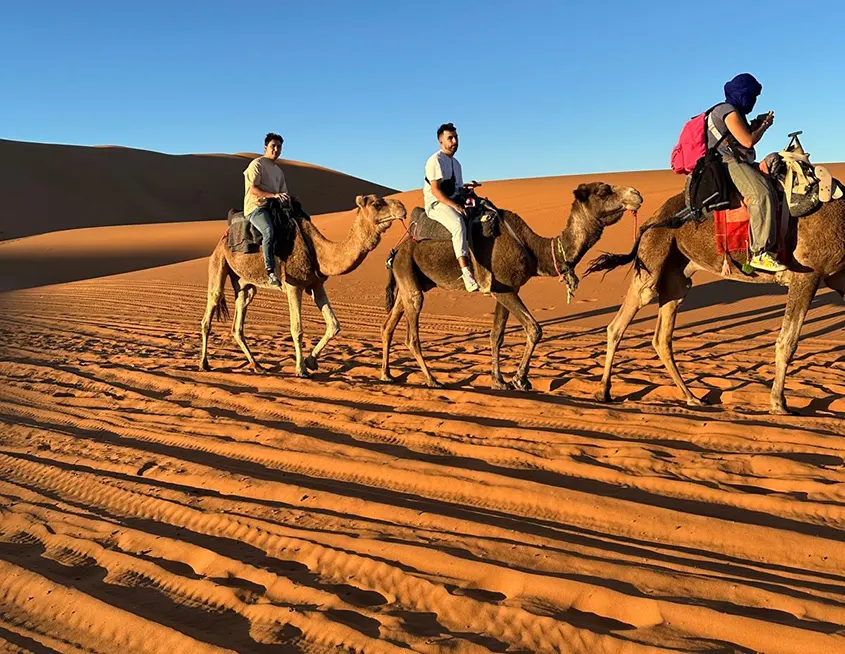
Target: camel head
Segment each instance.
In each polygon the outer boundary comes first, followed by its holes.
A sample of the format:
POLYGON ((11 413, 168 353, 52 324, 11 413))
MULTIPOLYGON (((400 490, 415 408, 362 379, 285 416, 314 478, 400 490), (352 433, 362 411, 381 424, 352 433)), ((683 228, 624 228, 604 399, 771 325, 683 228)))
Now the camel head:
POLYGON ((637 190, 631 187, 614 186, 603 182, 593 182, 579 185, 574 191, 574 197, 569 220, 562 232, 559 240, 563 255, 568 263, 573 265, 579 262, 584 255, 600 238, 604 228, 619 221, 627 210, 636 213, 642 204, 643 198, 637 190))
POLYGON ((394 220, 406 218, 406 209, 400 201, 391 199, 385 199, 375 195, 356 196, 357 210, 356 220, 360 222, 363 229, 371 236, 380 239, 381 235, 388 229, 394 220))
POLYGON ((599 221, 602 228, 617 223, 626 211, 636 212, 644 202, 640 193, 632 187, 613 186, 602 182, 593 182, 579 185, 574 192, 574 200, 572 210, 573 215, 577 212, 587 215, 599 221))

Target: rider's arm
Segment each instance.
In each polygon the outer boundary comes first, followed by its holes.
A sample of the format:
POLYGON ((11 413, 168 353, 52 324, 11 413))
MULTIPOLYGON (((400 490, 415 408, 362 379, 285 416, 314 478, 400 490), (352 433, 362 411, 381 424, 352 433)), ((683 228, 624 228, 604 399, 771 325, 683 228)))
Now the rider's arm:
POLYGON ((260 178, 259 169, 260 162, 257 160, 250 164, 244 174, 248 182, 250 183, 249 194, 260 199, 266 199, 276 197, 280 195, 287 195, 287 186, 283 176, 282 192, 267 192, 260 188, 256 183, 260 178))
MULTIPOLYGON (((250 188, 249 191, 250 194, 260 199, 274 198, 281 194, 277 192, 267 192, 260 189, 260 188, 253 184, 250 188)), ((280 193, 282 194, 286 194, 286 190, 280 193)))
POLYGON ((459 213, 463 214, 464 210, 453 200, 444 194, 440 187, 441 180, 432 180, 430 182, 432 193, 438 201, 452 208, 459 213))
POLYGON ((742 147, 751 148, 759 142, 765 132, 772 123, 770 116, 766 118, 758 128, 752 131, 749 130, 744 120, 742 120, 737 112, 732 112, 725 117, 725 124, 731 134, 742 147))

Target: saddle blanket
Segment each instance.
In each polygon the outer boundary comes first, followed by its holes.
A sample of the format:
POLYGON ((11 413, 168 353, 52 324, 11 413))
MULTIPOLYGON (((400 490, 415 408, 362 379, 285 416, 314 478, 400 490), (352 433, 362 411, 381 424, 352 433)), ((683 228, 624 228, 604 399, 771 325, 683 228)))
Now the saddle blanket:
POLYGON ((732 208, 714 211, 714 233, 716 247, 718 254, 746 252, 750 249, 750 219, 748 211, 745 205, 741 205, 737 208, 732 208))

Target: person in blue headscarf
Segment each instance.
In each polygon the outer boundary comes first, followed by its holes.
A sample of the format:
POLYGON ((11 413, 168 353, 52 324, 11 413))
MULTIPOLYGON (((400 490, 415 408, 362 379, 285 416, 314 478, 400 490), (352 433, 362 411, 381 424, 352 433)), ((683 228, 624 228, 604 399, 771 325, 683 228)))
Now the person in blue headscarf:
POLYGON ((708 139, 708 148, 713 148, 723 136, 727 135, 718 148, 718 152, 727 167, 730 178, 743 197, 749 211, 752 258, 749 263, 754 268, 769 272, 787 270, 777 259, 775 252, 777 239, 777 228, 775 217, 777 202, 774 191, 755 163, 756 155, 754 147, 773 123, 774 111, 759 115, 749 123, 748 116, 753 110, 758 97, 762 91, 762 86, 754 76, 748 73, 741 73, 724 85, 725 101, 715 106, 709 115, 707 127, 708 139))

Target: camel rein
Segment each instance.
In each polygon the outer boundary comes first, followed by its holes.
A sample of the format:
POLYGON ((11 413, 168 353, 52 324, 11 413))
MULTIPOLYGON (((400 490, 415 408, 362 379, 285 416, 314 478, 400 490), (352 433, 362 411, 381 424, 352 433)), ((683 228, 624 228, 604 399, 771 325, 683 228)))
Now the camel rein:
POLYGON ((551 254, 556 274, 558 275, 558 282, 561 283, 565 282, 567 287, 567 303, 570 304, 578 285, 578 280, 567 261, 563 249, 561 237, 557 236, 552 238, 550 242, 551 250, 551 254), (555 242, 557 239, 557 244, 564 267, 563 272, 559 266, 555 253, 555 242))

